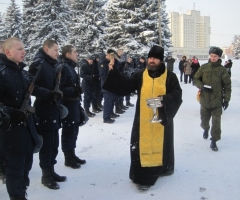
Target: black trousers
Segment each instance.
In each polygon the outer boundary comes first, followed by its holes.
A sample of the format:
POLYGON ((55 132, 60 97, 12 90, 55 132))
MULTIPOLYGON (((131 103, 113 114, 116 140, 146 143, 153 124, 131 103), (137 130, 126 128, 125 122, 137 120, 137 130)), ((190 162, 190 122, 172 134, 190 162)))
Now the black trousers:
POLYGON ((104 102, 103 118, 105 120, 109 120, 112 112, 113 110, 114 104, 115 98, 116 100, 116 95, 112 93, 108 92, 103 92, 104 102))
POLYGON ((76 147, 76 143, 78 135, 79 127, 79 123, 77 123, 71 124, 69 127, 69 123, 63 123, 62 134, 61 136, 62 150, 64 152, 75 149, 76 147))
POLYGON ((43 145, 39 153, 40 165, 41 168, 44 169, 49 168, 57 163, 56 159, 58 152, 59 142, 59 138, 58 129, 56 130, 42 130, 42 132, 41 134, 43 138, 43 145))
POLYGON ((33 160, 33 154, 31 151, 30 153, 20 154, 5 154, 6 161, 7 165, 6 172, 6 185, 9 196, 14 197, 22 196, 25 195, 27 185, 28 187, 30 183, 30 181, 28 176, 29 174, 30 169, 31 171, 33 160))

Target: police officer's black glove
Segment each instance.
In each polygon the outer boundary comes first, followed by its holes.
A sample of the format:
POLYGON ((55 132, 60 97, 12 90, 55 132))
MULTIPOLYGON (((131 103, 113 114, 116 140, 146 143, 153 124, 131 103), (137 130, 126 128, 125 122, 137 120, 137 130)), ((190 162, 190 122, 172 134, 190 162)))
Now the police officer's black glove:
POLYGON ((222 105, 223 109, 226 110, 228 108, 229 104, 229 102, 228 101, 224 101, 222 105))
POLYGON ((74 86, 74 93, 77 97, 78 96, 81 94, 82 94, 82 88, 79 86, 74 86))
POLYGON ((63 96, 61 91, 60 90, 58 91, 51 91, 49 96, 49 100, 60 100, 62 97, 63 96))
POLYGON ((212 90, 211 86, 205 85, 203 85, 201 89, 202 91, 211 92, 212 90))
POLYGON ((8 115, 5 113, 1 111, 0 112, 0 127, 4 129, 7 129, 10 123, 10 119, 8 115))
POLYGON ((11 114, 10 119, 12 123, 17 123, 24 122, 27 118, 27 114, 22 111, 18 109, 13 109, 11 114))

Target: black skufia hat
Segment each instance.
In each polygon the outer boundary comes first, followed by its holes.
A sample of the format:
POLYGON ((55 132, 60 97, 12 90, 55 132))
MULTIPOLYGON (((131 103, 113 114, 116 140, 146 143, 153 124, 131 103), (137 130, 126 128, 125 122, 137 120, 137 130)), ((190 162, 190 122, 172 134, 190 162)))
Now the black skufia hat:
POLYGON ((154 45, 150 50, 148 54, 148 58, 151 57, 157 58, 161 60, 162 62, 164 58, 164 50, 161 46, 157 45, 154 45))
POLYGON ((220 57, 221 57, 223 52, 222 49, 218 48, 220 47, 212 46, 209 50, 209 56, 211 54, 215 54, 219 56, 220 57))

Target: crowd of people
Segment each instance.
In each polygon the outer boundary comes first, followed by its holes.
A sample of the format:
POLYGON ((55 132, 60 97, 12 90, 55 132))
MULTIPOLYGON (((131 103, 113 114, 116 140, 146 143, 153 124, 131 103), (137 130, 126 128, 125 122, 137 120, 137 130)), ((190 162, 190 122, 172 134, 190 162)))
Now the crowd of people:
MULTIPOLYGON (((24 58, 25 54, 24 45, 20 39, 12 37, 0 43, 0 103, 0 178, 5 182, 9 196, 11 200, 26 200, 26 192, 29 185, 29 174, 33 161, 33 153, 39 153, 39 165, 42 172, 41 183, 49 189, 59 189, 59 182, 67 181, 67 177, 56 173, 54 166, 57 162, 58 148, 61 141, 66 166, 76 170, 87 161, 78 157, 75 153, 79 129, 86 121, 84 113, 91 118, 102 111, 103 123, 111 124, 130 107, 134 106, 130 101, 132 95, 137 94, 136 110, 131 137, 131 163, 129 177, 137 186, 139 190, 145 190, 154 185, 159 176, 166 176, 174 173, 174 133, 173 120, 182 102, 182 91, 177 77, 173 70, 173 65, 176 60, 171 57, 167 57, 164 63, 164 49, 156 44, 150 50, 146 58, 142 56, 130 56, 121 49, 117 50, 109 49, 104 53, 95 53, 87 56, 79 62, 77 50, 74 46, 70 45, 63 46, 59 56, 59 46, 55 40, 47 39, 38 51, 29 67, 28 71, 24 70, 24 58), (149 123, 153 113, 146 103, 147 98, 157 98, 158 103, 157 114, 161 123, 149 123), (59 128, 62 128, 61 136, 59 141, 59 128), (31 103, 31 96, 35 96, 35 101, 31 103), (155 136, 149 140, 149 133, 155 136)), ((200 67, 197 58, 187 59, 184 55, 179 63, 180 81, 186 83, 192 83, 201 90, 201 126, 204 130, 203 138, 207 139, 210 128, 209 121, 212 116, 211 141, 211 150, 218 151, 216 143, 221 137, 220 119, 222 108, 227 109, 231 94, 231 82, 229 74, 221 64, 222 51, 218 47, 214 47, 209 50, 210 59, 208 63, 200 67), (209 78, 208 73, 213 73, 214 77, 209 78)), ((226 68, 232 68, 228 64, 226 68)))

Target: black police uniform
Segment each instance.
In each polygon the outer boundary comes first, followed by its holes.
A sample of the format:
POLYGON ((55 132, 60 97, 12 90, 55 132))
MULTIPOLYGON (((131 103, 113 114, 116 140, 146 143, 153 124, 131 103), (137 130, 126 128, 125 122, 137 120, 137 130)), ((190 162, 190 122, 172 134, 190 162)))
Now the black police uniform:
POLYGON ((34 61, 29 68, 29 73, 34 74, 41 62, 41 69, 36 80, 34 90, 32 95, 37 97, 34 104, 36 114, 39 119, 39 125, 41 130, 41 134, 43 138, 43 145, 39 153, 40 163, 40 168, 45 169, 52 167, 57 163, 56 158, 58 153, 59 139, 58 131, 61 126, 60 121, 59 108, 59 104, 55 101, 50 98, 50 94, 54 89, 56 84, 57 74, 56 67, 57 61, 46 54, 41 47, 35 56, 34 61))
POLYGON ((99 75, 98 61, 94 60, 93 63, 94 67, 94 71, 93 86, 93 101, 92 103, 93 107, 98 108, 96 109, 101 110, 101 104, 103 97, 103 95, 101 89, 101 83, 99 75))
POLYGON ((80 102, 81 92, 80 90, 76 90, 75 88, 80 87, 77 74, 75 70, 76 63, 75 63, 69 59, 63 58, 62 61, 63 62, 59 65, 63 65, 61 77, 61 89, 63 93, 63 97, 62 101, 63 105, 67 107, 69 112, 69 113, 66 118, 62 119, 62 127, 63 125, 62 132, 62 149, 64 152, 72 150, 76 148, 76 142, 78 134, 79 125, 80 119, 80 109, 81 105, 80 102))
POLYGON ((4 113, 8 114, 10 117, 10 126, 7 128, 0 127, 0 149, 3 153, 6 159, 7 164, 6 173, 6 185, 10 198, 20 198, 25 199, 25 194, 26 190, 29 185, 30 181, 28 176, 32 166, 33 160, 33 152, 37 135, 36 129, 33 120, 32 116, 29 114, 28 116, 23 112, 19 110, 23 102, 26 93, 28 89, 29 83, 28 79, 24 76, 23 71, 24 64, 22 62, 18 65, 10 60, 4 55, 0 53, 0 106, 4 113))
MULTIPOLYGON (((83 102, 85 110, 88 112, 90 107, 91 102, 94 100, 93 95, 93 83, 94 67, 93 65, 89 65, 89 64, 86 59, 83 59, 81 62, 80 77, 81 75, 82 81, 82 86, 84 95, 84 99, 83 102)), ((94 103, 96 103, 95 101, 94 103)))

